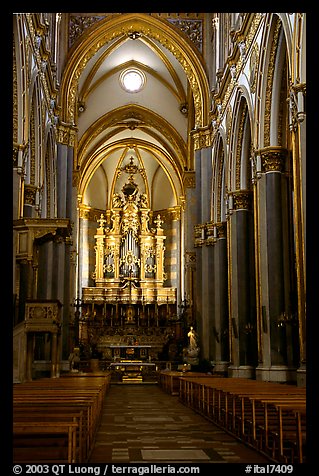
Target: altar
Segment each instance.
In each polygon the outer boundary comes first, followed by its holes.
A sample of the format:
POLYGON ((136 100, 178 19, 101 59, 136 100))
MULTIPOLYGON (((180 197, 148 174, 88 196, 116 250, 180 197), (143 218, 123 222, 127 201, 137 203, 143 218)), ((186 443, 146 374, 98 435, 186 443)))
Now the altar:
POLYGON ((151 345, 112 345, 108 346, 111 351, 112 355, 112 360, 116 361, 117 360, 128 359, 132 361, 137 360, 145 361, 149 359, 149 352, 151 348, 151 345))
POLYGON ((133 361, 123 361, 121 362, 112 362, 110 365, 110 369, 112 373, 112 377, 113 382, 120 383, 157 383, 157 369, 156 364, 151 362, 133 361))

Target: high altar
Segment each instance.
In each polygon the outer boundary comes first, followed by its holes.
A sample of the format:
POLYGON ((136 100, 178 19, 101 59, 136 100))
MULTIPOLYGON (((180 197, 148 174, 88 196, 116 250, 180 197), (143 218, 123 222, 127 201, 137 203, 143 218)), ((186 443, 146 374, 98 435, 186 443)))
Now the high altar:
POLYGON ((113 364, 117 363, 129 364, 154 365, 168 339, 180 331, 177 325, 176 298, 176 288, 164 286, 166 278, 164 267, 165 239, 161 216, 157 214, 153 220, 153 213, 149 206, 149 196, 144 170, 133 163, 132 156, 118 171, 117 178, 113 186, 112 205, 105 214, 101 214, 95 236, 95 250, 96 258, 94 275, 95 286, 82 288, 82 316, 79 329, 80 342, 95 346, 107 361, 113 364), (125 182, 125 173, 130 177, 125 182))

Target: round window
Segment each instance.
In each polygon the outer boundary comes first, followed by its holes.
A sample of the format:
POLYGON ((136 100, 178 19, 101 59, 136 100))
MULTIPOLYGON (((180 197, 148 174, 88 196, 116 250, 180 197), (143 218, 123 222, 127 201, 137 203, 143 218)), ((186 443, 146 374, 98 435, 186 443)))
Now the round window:
POLYGON ((143 87, 145 83, 145 77, 144 73, 136 69, 128 69, 124 71, 123 71, 120 76, 120 81, 123 88, 128 92, 139 92, 143 87))

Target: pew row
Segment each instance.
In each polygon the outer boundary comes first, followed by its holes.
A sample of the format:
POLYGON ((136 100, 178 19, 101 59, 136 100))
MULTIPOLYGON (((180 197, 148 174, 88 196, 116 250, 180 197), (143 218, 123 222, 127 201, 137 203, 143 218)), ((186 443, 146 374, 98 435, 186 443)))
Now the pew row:
POLYGON ((102 376, 81 376, 70 378, 62 378, 55 379, 45 378, 21 384, 15 384, 13 388, 13 457, 15 463, 54 462, 84 463, 88 461, 91 452, 93 448, 94 440, 100 420, 104 399, 110 385, 110 373, 106 373, 102 376))
MULTIPOLYGON (((249 446, 254 448, 270 458, 270 460, 287 464, 300 463, 306 462, 306 389, 292 385, 260 381, 242 378, 233 378, 214 376, 190 376, 187 372, 182 376, 173 376, 179 380, 179 400, 183 403, 224 429, 249 446)), ((160 385, 168 381, 167 377, 159 380, 160 385)), ((167 384, 163 391, 169 391, 167 384)))

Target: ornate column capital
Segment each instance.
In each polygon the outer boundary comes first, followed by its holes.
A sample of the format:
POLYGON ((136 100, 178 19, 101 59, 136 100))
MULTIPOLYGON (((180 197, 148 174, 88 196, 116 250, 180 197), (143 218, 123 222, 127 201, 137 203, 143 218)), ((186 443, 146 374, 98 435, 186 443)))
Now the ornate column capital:
POLYGON ((74 125, 62 123, 57 127, 57 142, 61 144, 67 145, 74 148, 76 135, 77 130, 74 125))
POLYGON ((215 223, 216 228, 217 232, 217 238, 226 238, 227 234, 227 225, 226 221, 224 222, 219 222, 215 223))
POLYGON ((38 189, 37 186, 29 184, 25 184, 24 187, 24 201, 25 205, 29 205, 34 206, 36 203, 36 193, 38 189))
POLYGON ((216 237, 215 224, 212 222, 208 222, 205 224, 206 236, 206 240, 205 244, 208 246, 213 245, 216 241, 216 237))
POLYGON ((290 85, 289 96, 289 126, 291 131, 296 131, 298 127, 299 123, 303 122, 306 116, 305 108, 306 92, 306 83, 298 83, 290 85))
POLYGON ((255 152, 261 157, 261 163, 262 171, 267 173, 268 172, 283 172, 285 167, 285 160, 287 156, 287 149, 280 146, 271 146, 263 148, 255 152))
POLYGON ((235 210, 245 209, 246 210, 250 210, 252 207, 253 192, 249 190, 238 190, 229 193, 232 197, 233 198, 232 202, 233 206, 232 209, 235 210))
POLYGON ((195 247, 202 247, 205 243, 205 224, 198 224, 194 226, 195 238, 194 248, 195 247))
POLYGON ((196 253, 191 251, 186 251, 185 254, 185 262, 186 266, 194 266, 196 263, 196 253))
POLYGON ((192 131, 191 133, 193 137, 194 143, 194 150, 199 150, 205 148, 211 147, 212 145, 212 133, 210 128, 208 127, 204 127, 202 128, 198 128, 192 131))
POLYGON ((195 188, 196 186, 195 172, 193 171, 185 171, 183 175, 183 184, 185 188, 195 188))

